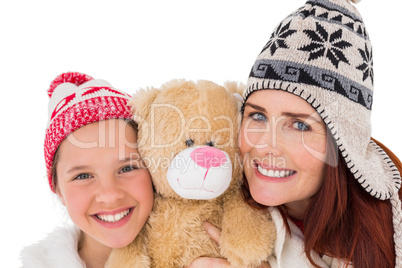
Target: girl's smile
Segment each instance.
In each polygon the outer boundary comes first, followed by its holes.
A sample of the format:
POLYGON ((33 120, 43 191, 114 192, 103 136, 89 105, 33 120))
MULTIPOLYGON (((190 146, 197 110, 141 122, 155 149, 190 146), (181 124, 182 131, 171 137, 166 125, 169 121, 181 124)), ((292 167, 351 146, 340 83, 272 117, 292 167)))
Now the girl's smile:
POLYGON ((119 248, 128 245, 138 234, 147 220, 153 205, 153 190, 150 176, 138 152, 136 145, 136 131, 125 121, 118 119, 109 120, 92 123, 79 128, 63 141, 59 147, 59 160, 57 164, 57 187, 56 191, 65 205, 73 221, 85 234, 84 240, 102 244, 110 248, 119 248))
POLYGON ((133 210, 136 208, 132 207, 131 208, 121 209, 111 212, 100 212, 92 215, 92 217, 102 225, 107 228, 115 228, 119 227, 123 225, 129 220, 133 210))

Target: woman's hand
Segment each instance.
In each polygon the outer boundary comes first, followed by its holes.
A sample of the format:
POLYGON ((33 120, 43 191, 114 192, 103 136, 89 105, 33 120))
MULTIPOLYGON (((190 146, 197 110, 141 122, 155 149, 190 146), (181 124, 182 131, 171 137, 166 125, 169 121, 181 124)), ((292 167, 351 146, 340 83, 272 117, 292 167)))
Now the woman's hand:
MULTIPOLYGON (((203 268, 207 267, 212 268, 216 268, 220 267, 223 268, 227 267, 227 268, 231 267, 236 268, 230 264, 227 260, 219 258, 201 257, 200 257, 196 259, 188 266, 185 268, 203 268)), ((219 245, 220 243, 221 234, 221 230, 212 224, 208 222, 203 222, 203 226, 209 235, 210 235, 211 239, 219 245)), ((258 268, 270 268, 270 265, 268 263, 264 263, 258 268)))

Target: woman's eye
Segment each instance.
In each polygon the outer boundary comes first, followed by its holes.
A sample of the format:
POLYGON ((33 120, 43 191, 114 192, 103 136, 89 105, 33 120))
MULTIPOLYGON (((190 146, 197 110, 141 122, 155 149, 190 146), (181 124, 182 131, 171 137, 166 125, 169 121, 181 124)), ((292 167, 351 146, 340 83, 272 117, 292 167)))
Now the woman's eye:
POLYGON ((80 174, 75 177, 74 176, 74 180, 82 180, 90 178, 90 175, 87 173, 83 173, 81 174, 80 174))
POLYGON ((129 172, 133 170, 138 169, 137 167, 130 165, 132 166, 126 166, 121 169, 121 171, 122 173, 129 172))
POLYGON ((302 122, 298 121, 297 121, 293 123, 293 128, 294 128, 300 131, 306 131, 310 130, 310 127, 306 124, 302 122))
POLYGON ((254 113, 250 115, 251 119, 255 120, 256 121, 266 121, 266 116, 264 114, 258 113, 254 113))

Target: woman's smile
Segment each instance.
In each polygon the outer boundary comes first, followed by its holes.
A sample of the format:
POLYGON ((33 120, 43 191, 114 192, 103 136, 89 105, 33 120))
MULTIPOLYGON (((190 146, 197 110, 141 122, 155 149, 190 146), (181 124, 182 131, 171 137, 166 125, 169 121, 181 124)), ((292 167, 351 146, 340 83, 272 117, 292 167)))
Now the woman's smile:
POLYGON ((261 164, 255 163, 257 170, 260 174, 267 177, 276 178, 286 178, 291 176, 295 174, 297 172, 294 170, 287 169, 276 167, 263 167, 261 164))
MULTIPOLYGON (((325 125, 315 110, 304 100, 287 92, 270 90, 263 90, 252 93, 245 104, 239 140, 240 152, 243 158, 244 172, 248 182, 250 192, 254 200, 261 204, 270 206, 284 205, 290 207, 300 207, 299 203, 305 204, 320 188, 324 180, 323 175, 325 163, 322 158, 318 158, 311 151, 326 152, 327 135, 325 125)), ((296 211, 302 214, 304 211, 296 211)))

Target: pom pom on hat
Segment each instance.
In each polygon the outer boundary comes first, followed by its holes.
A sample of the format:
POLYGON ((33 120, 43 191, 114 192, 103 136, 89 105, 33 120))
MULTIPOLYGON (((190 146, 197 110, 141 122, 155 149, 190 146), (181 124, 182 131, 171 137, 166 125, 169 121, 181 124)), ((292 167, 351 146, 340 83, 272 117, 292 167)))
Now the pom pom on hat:
POLYGON ((79 86, 84 83, 93 79, 91 76, 77 72, 66 72, 56 77, 51 83, 48 92, 49 97, 51 97, 53 93, 57 86, 64 83, 71 83, 77 85, 75 86, 79 86))

